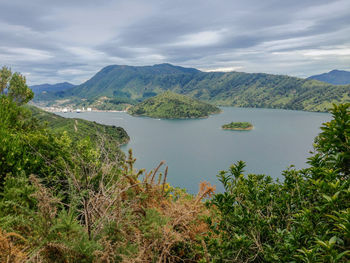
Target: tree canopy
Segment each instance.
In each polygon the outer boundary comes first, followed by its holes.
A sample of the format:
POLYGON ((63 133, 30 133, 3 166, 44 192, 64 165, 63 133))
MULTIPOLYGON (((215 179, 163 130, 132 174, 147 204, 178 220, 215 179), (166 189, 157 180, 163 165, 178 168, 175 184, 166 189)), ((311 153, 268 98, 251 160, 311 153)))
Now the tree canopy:
POLYGON ((19 105, 21 105, 25 104, 34 98, 34 94, 31 89, 27 86, 26 81, 26 77, 17 72, 13 73, 12 73, 10 69, 4 66, 0 71, 0 94, 2 94, 6 92, 11 99, 19 105))

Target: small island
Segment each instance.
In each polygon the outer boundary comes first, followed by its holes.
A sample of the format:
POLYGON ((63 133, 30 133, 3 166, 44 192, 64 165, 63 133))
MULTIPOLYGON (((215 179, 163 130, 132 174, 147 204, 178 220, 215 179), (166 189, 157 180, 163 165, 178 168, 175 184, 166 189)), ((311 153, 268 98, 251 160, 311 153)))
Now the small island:
POLYGON ((231 130, 251 130, 253 129, 253 125, 251 123, 247 122, 230 122, 232 123, 222 125, 223 130, 224 129, 231 130))
POLYGON ((208 103, 204 102, 182 95, 172 92, 168 91, 153 97, 149 98, 138 104, 133 106, 128 109, 128 113, 134 116, 145 116, 154 118, 175 119, 201 118, 208 117, 210 114, 219 113, 222 111, 217 107, 208 103))

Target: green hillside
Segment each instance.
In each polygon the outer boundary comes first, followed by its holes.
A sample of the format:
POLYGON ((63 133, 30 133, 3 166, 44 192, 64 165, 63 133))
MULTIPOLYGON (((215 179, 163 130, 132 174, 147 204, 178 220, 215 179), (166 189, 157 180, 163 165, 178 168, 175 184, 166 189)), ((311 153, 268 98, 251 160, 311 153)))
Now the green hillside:
POLYGON ((39 95, 34 99, 38 102, 58 100, 79 105, 95 104, 102 97, 108 97, 109 108, 113 108, 113 98, 118 98, 114 107, 120 109, 120 99, 129 99, 130 104, 147 99, 168 90, 218 105, 227 106, 271 108, 276 108, 315 111, 326 111, 334 103, 349 102, 350 85, 344 86, 333 85, 318 81, 281 75, 275 75, 259 73, 224 72, 203 72, 190 68, 184 68, 167 64, 139 67, 125 66, 109 66, 104 68, 88 81, 71 89, 57 93, 48 93, 39 95))
POLYGON ((33 118, 37 119, 41 123, 46 123, 47 127, 52 131, 57 134, 59 134, 66 131, 70 137, 74 140, 79 140, 88 137, 95 142, 99 139, 103 137, 105 141, 115 145, 116 146, 129 142, 129 136, 123 128, 119 127, 105 125, 81 119, 75 118, 65 118, 60 116, 53 113, 47 112, 31 105, 26 107, 31 110, 33 118))
POLYGON ((196 118, 207 117, 211 114, 220 112, 220 109, 213 105, 196 100, 186 96, 168 91, 154 97, 148 99, 128 109, 128 111, 131 115, 146 116, 156 118, 169 118, 173 119, 188 118, 196 118))

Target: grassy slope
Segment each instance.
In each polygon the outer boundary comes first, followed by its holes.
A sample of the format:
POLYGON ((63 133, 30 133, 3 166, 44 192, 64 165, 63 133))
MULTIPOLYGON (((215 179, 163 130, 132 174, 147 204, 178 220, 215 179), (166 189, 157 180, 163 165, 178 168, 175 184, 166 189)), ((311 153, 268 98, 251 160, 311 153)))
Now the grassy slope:
MULTIPOLYGON (((333 85, 318 81, 285 76, 259 73, 251 73, 231 72, 227 73, 217 72, 207 73, 192 69, 177 67, 167 64, 163 64, 150 67, 110 66, 103 69, 88 81, 68 91, 57 94, 46 94, 48 100, 55 96, 59 99, 66 98, 75 99, 78 104, 82 97, 94 101, 103 96, 111 98, 127 98, 133 100, 143 100, 168 90, 218 105, 250 107, 281 108, 314 111, 326 111, 332 103, 349 102, 350 85, 345 86, 333 85)), ((36 100, 46 100, 39 96, 36 100)))
POLYGON ((167 92, 161 94, 154 97, 148 99, 130 108, 129 108, 128 112, 133 115, 138 115, 151 117, 158 118, 170 118, 174 119, 187 118, 195 118, 206 117, 213 113, 219 113, 220 109, 215 106, 196 100, 186 96, 167 91, 167 92))
POLYGON ((120 145, 129 142, 129 136, 123 128, 119 127, 104 125, 89 121, 81 119, 73 118, 65 118, 55 114, 44 111, 36 107, 32 106, 27 106, 32 112, 33 117, 37 118, 41 122, 47 122, 48 127, 58 134, 64 131, 67 131, 70 137, 74 140, 81 139, 86 137, 90 137, 95 142, 100 136, 104 137, 107 141, 116 145, 120 145))

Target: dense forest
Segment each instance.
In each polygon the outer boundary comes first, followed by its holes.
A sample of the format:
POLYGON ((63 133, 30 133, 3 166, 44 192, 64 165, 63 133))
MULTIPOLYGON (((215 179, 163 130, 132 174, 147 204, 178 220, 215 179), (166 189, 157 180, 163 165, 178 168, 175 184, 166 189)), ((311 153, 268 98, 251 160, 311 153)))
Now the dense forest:
POLYGON ((217 107, 207 103, 196 100, 186 96, 177 94, 170 91, 168 91, 148 99, 136 105, 129 108, 128 111, 131 115, 142 116, 146 116, 156 118, 178 119, 189 118, 197 118, 208 117, 210 114, 219 113, 221 110, 217 107))
POLYGON ((79 105, 90 106, 101 109, 105 103, 100 104, 101 100, 108 102, 108 109, 119 109, 127 107, 127 103, 134 104, 168 90, 217 105, 226 106, 272 108, 314 111, 325 111, 332 106, 332 103, 345 103, 350 102, 350 85, 345 86, 333 85, 315 80, 298 78, 289 76, 258 73, 225 72, 204 72, 191 68, 186 68, 165 64, 139 67, 127 66, 109 66, 104 68, 85 83, 64 91, 41 94, 36 95, 35 101, 52 105, 79 105))
POLYGON ((315 140, 313 155, 307 161, 310 167, 300 170, 291 168, 283 172, 284 181, 275 181, 267 175, 244 174, 245 163, 241 160, 217 175, 225 190, 221 193, 215 193, 215 187, 206 182, 199 183, 198 195, 190 195, 183 190, 167 184, 167 168, 162 161, 153 171, 135 170, 132 152, 126 157, 112 148, 104 147, 104 139, 93 141, 88 138, 72 138, 72 132, 52 130, 49 124, 43 124, 25 105, 33 96, 22 75, 3 68, 0 73, 0 262, 350 262, 350 104, 334 105, 330 111, 334 119, 322 125, 322 131, 315 140))

